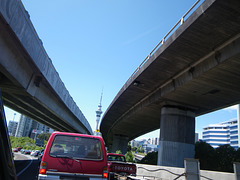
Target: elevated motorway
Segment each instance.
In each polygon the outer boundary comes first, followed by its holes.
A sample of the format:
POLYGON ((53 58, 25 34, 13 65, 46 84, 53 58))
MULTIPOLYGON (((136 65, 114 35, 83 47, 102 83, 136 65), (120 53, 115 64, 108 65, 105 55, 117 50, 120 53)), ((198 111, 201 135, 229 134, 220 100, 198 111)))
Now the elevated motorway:
POLYGON ((81 111, 73 100, 59 76, 45 50, 42 43, 37 34, 30 20, 29 15, 19 0, 0 0, 0 87, 2 91, 3 101, 5 105, 47 126, 59 131, 78 132, 86 134, 92 134, 92 130, 87 120, 84 116, 81 111))
MULTIPOLYGON (((240 1, 236 0, 206 0, 186 19, 180 20, 175 31, 167 35, 153 51, 149 55, 123 86, 114 99, 102 118, 100 129, 107 145, 114 150, 118 148, 126 149, 126 142, 144 134, 160 128, 160 155, 158 163, 163 161, 161 158, 168 156, 178 159, 183 144, 190 147, 184 147, 187 152, 182 152, 194 158, 194 147, 195 117, 216 110, 232 105, 236 104, 240 102, 240 29, 240 1), (175 151, 175 155, 171 154, 167 154, 167 151, 175 151)), ((161 165, 180 166, 178 162, 173 162, 173 164, 168 164, 160 163, 161 165)))

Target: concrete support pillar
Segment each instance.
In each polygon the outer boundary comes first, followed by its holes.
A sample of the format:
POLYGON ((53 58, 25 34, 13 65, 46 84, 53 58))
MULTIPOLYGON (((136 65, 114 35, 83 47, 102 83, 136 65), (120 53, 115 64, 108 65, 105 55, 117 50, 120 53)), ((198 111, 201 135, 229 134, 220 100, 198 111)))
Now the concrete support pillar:
POLYGON ((127 148, 129 140, 130 139, 126 136, 118 135, 114 135, 113 138, 113 142, 111 150, 111 152, 115 153, 117 150, 121 150, 122 154, 126 154, 127 152, 127 148))
POLYGON ((166 106, 161 109, 160 135, 159 142, 158 161, 158 165, 163 166, 184 167, 184 158, 194 158, 195 138, 195 113, 192 111, 182 107, 166 106))
POLYGON ((234 162, 234 165, 233 163, 234 168, 235 180, 240 180, 240 163, 238 162, 234 162))
POLYGON ((199 161, 195 159, 186 159, 184 160, 185 168, 185 174, 186 178, 184 179, 189 180, 200 180, 200 168, 199 161))

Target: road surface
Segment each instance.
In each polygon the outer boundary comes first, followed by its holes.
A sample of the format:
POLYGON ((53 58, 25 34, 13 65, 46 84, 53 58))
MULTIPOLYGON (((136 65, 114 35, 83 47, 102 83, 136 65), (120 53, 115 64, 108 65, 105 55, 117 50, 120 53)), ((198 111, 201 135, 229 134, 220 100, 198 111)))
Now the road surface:
POLYGON ((19 180, 36 180, 37 178, 38 173, 39 169, 39 163, 38 159, 32 156, 28 155, 24 155, 19 152, 15 153, 14 154, 14 161, 17 175, 18 179, 19 180))

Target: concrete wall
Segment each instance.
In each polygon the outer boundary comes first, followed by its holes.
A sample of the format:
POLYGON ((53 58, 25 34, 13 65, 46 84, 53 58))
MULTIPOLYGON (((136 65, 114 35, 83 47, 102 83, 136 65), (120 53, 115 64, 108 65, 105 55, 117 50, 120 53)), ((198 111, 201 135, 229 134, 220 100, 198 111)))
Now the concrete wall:
MULTIPOLYGON (((153 179, 170 180, 177 178, 178 176, 182 175, 184 176, 179 177, 178 180, 184 180, 186 179, 184 175, 182 174, 185 173, 185 168, 179 168, 163 166, 159 166, 140 164, 136 164, 137 166, 137 176, 138 178, 142 178, 144 177, 149 179, 153 179)), ((234 173, 228 173, 222 172, 210 171, 200 170, 200 179, 204 180, 208 179, 219 180, 235 180, 235 176, 234 173)))

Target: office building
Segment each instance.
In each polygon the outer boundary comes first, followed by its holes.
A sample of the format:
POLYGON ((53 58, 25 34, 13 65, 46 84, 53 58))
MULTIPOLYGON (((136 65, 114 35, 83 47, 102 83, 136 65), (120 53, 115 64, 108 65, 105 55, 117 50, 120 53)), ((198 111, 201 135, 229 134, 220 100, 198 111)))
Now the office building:
POLYGON ((150 144, 155 145, 159 145, 159 138, 155 137, 156 138, 151 138, 150 144))
POLYGON ((18 125, 15 137, 30 137, 32 138, 37 136, 37 134, 46 133, 52 133, 54 130, 46 126, 31 119, 30 118, 23 115, 21 115, 18 125))
POLYGON ((9 121, 8 126, 8 132, 10 136, 15 136, 18 124, 18 122, 14 121, 9 121))
POLYGON ((42 124, 35 121, 36 123, 36 128, 33 127, 33 129, 35 129, 41 131, 43 133, 52 133, 54 130, 42 124))
POLYGON ((203 128, 203 133, 202 140, 205 142, 209 143, 212 147, 216 148, 222 145, 228 144, 235 148, 237 148, 239 147, 238 142, 238 122, 236 118, 228 121, 216 124, 212 124, 208 126, 203 128))
POLYGON ((27 137, 27 136, 29 137, 31 132, 32 124, 32 119, 29 118, 23 115, 21 115, 17 129, 16 134, 15 136, 18 137, 27 137))

